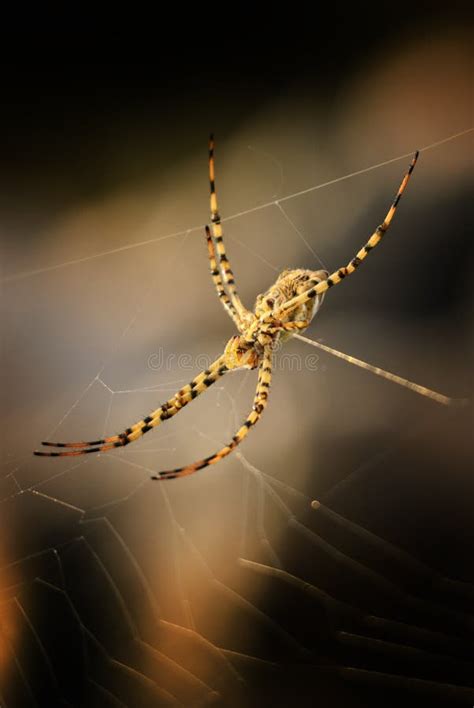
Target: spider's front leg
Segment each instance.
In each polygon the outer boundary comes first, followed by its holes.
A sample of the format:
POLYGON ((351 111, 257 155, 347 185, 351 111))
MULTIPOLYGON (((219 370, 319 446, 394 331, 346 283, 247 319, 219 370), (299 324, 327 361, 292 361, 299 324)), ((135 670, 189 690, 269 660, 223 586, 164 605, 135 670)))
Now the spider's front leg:
POLYGON ((377 228, 366 243, 349 263, 321 280, 317 278, 310 278, 306 283, 308 290, 288 300, 275 311, 275 317, 285 319, 291 312, 317 297, 321 297, 327 290, 341 282, 346 277, 353 273, 367 256, 380 242, 390 226, 401 198, 405 190, 417 161, 419 154, 418 150, 414 156, 407 171, 404 176, 397 193, 383 221, 377 228))

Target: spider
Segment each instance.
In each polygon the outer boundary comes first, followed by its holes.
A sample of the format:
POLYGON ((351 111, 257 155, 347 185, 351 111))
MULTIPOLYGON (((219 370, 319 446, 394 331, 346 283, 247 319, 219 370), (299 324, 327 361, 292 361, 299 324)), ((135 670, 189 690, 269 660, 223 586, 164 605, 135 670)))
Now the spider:
POLYGON ((209 167, 211 228, 206 224, 205 229, 211 276, 220 301, 236 326, 238 333, 230 338, 221 356, 161 406, 120 434, 89 442, 63 443, 42 442, 42 445, 60 448, 74 448, 66 451, 54 452, 35 451, 34 455, 55 457, 76 456, 88 453, 104 452, 127 445, 178 413, 225 374, 234 369, 258 369, 258 379, 252 409, 247 418, 228 444, 210 456, 180 468, 160 472, 152 477, 153 480, 171 479, 185 476, 218 462, 232 452, 244 439, 259 420, 267 405, 272 375, 272 360, 275 344, 305 330, 322 304, 326 291, 353 273, 367 256, 379 243, 389 227, 418 158, 418 150, 415 154, 384 220, 377 228, 366 243, 349 263, 330 274, 327 270, 286 269, 278 277, 275 283, 265 292, 257 296, 254 310, 250 311, 243 305, 236 288, 234 276, 226 252, 215 187, 214 140, 212 134, 209 140, 209 167))

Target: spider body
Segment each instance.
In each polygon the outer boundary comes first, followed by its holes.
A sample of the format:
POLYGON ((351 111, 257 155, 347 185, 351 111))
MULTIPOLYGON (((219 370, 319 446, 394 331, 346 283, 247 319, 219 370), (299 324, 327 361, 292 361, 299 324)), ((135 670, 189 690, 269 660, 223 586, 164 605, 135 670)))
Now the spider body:
POLYGON ((308 327, 322 302, 324 294, 300 304, 281 318, 276 318, 275 313, 291 299, 303 293, 307 286, 307 282, 312 279, 320 282, 328 277, 329 273, 323 270, 315 271, 300 269, 291 270, 286 268, 279 276, 276 282, 264 293, 257 296, 254 312, 248 314, 245 320, 243 332, 240 336, 236 335, 230 339, 224 350, 225 364, 229 370, 238 368, 255 369, 260 363, 266 347, 273 347, 277 341, 284 341, 289 338, 294 330, 303 331, 308 327))
MULTIPOLYGON (((260 418, 267 404, 272 374, 272 362, 275 343, 289 338, 294 334, 305 330, 318 310, 328 289, 339 283, 347 276, 352 274, 373 248, 379 243, 389 227, 418 157, 416 153, 384 220, 351 261, 331 274, 324 270, 292 269, 284 270, 268 290, 257 297, 253 312, 245 308, 237 292, 234 275, 226 252, 215 187, 214 156, 214 142, 211 135, 209 146, 210 205, 212 229, 205 227, 211 276, 221 303, 233 321, 238 331, 228 342, 221 356, 161 406, 120 434, 89 442, 61 443, 44 442, 43 445, 71 449, 51 452, 35 451, 35 455, 61 457, 108 451, 132 443, 154 428, 171 418, 228 372, 234 369, 258 369, 257 387, 251 412, 230 442, 214 454, 184 467, 158 473, 152 479, 170 479, 191 474, 205 467, 216 463, 234 450, 260 418)), ((427 396, 428 389, 405 382, 427 396)), ((401 383, 400 377, 386 374, 401 383)))
POLYGON ((285 269, 278 277, 275 283, 264 293, 257 296, 255 307, 255 316, 263 325, 268 321, 276 325, 280 323, 279 333, 281 342, 291 337, 291 329, 284 330, 284 326, 292 322, 307 323, 306 327, 298 326, 299 331, 306 329, 319 309, 324 297, 323 293, 298 305, 293 309, 282 315, 276 321, 276 314, 280 308, 284 307, 291 299, 305 292, 308 288, 308 281, 319 283, 329 278, 329 273, 324 270, 313 271, 306 269, 285 269))

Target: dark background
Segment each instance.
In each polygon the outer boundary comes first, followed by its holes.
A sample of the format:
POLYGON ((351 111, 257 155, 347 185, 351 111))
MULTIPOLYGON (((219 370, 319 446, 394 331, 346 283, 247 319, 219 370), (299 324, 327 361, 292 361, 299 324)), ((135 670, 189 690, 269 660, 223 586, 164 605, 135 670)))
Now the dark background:
MULTIPOLYGON (((303 361, 303 371, 276 370, 268 413, 242 448, 243 460, 233 456, 217 468, 162 489, 148 481, 149 472, 199 458, 225 441, 250 406, 254 382, 231 377, 171 423, 169 449, 164 430, 115 458, 88 459, 83 466, 32 458, 31 451, 58 425, 58 439, 86 439, 124 427, 159 404, 144 388, 158 384, 146 361, 162 346, 166 354, 217 355, 232 332, 209 284, 202 237, 195 231, 183 242, 172 239, 48 271, 49 267, 203 224, 207 218, 206 143, 210 129, 217 135, 219 192, 223 217, 427 146, 472 126, 472 57, 468 3, 340 10, 314 18, 296 10, 283 31, 272 24, 279 10, 258 18, 249 12, 246 31, 230 39, 231 18, 217 17, 190 43, 175 24, 161 24, 153 59, 143 62, 2 64, 0 196, 3 255, 3 418, 1 502, 0 706, 83 706, 238 705, 399 705, 402 699, 421 705, 472 705, 473 509, 471 406, 444 408, 322 355, 316 373, 304 366, 309 351, 300 342, 287 345, 303 361), (77 399, 104 363, 106 383, 115 394, 95 384, 77 399)), ((332 292, 307 335, 455 397, 470 397, 472 360, 471 209, 472 136, 466 135, 424 152, 386 242, 352 280, 332 292)), ((383 216, 407 164, 406 159, 283 204, 286 212, 325 262, 334 267, 349 260, 383 216)), ((246 303, 277 277, 267 265, 318 264, 274 208, 228 222, 228 248, 246 303)), ((183 375, 175 361, 157 376, 169 395, 183 375)))

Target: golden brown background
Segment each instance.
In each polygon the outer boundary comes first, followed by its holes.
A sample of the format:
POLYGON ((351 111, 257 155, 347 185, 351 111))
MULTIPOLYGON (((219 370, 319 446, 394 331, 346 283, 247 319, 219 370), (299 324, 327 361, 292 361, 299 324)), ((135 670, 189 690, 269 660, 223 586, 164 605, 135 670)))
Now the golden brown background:
MULTIPOLYGON (((162 484, 149 482, 150 473, 200 459, 228 441, 251 406, 255 373, 230 374, 172 421, 121 452, 70 460, 39 459, 30 455, 42 439, 91 439, 119 431, 148 413, 221 352, 233 329, 212 288, 201 226, 208 219, 207 134, 212 128, 217 139, 217 185, 222 217, 242 214, 224 223, 228 250, 243 301, 249 306, 286 266, 332 269, 347 262, 382 219, 410 158, 384 163, 472 127, 472 69, 468 30, 461 14, 422 16, 357 44, 340 28, 345 51, 337 57, 306 46, 291 56, 233 65, 230 61, 169 73, 149 65, 73 65, 39 68, 4 66, 5 104, 2 129, 3 393, 0 564, 0 706, 76 706, 247 705, 397 705, 408 696, 422 705, 470 704, 468 643, 472 637, 473 520, 470 407, 450 410, 374 377, 293 340, 276 366, 268 411, 236 455, 190 478, 162 484), (366 614, 401 623, 400 637, 367 630, 366 614), (318 185, 310 192, 274 205, 274 200, 318 185), (400 557, 386 541, 411 555, 400 557)), ((472 280, 470 255, 472 132, 424 150, 389 235, 353 278, 330 293, 307 335, 454 397, 470 397, 472 280)))

